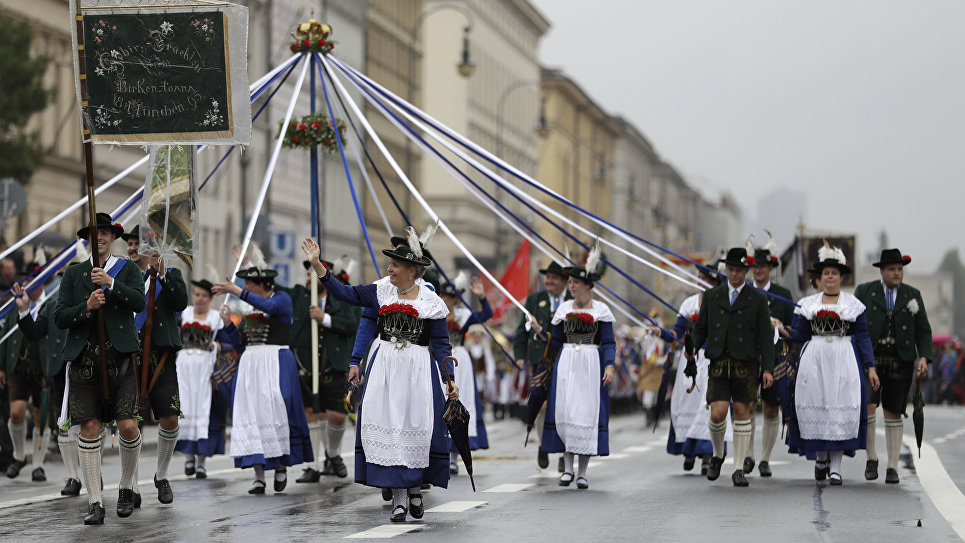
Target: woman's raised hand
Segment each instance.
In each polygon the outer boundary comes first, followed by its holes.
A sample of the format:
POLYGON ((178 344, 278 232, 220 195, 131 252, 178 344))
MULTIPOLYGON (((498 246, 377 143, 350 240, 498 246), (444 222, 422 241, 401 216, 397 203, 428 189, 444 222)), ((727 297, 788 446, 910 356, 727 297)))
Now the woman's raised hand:
POLYGON ((313 263, 319 259, 320 252, 320 248, 313 238, 308 237, 303 241, 302 245, 302 249, 307 258, 309 263, 313 263))
POLYGON ((485 291, 482 280, 478 277, 474 277, 471 282, 470 289, 473 294, 480 298, 485 297, 485 291))

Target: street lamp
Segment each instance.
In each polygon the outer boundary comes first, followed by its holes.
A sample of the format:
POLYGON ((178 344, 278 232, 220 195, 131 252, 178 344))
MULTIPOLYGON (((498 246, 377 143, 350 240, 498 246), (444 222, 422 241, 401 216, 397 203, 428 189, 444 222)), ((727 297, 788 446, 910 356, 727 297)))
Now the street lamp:
POLYGON ((459 73, 463 78, 468 78, 474 73, 475 64, 471 59, 470 55, 469 38, 471 28, 468 24, 464 29, 463 40, 463 46, 461 60, 457 67, 459 73))
POLYGON ((608 173, 606 167, 605 157, 601 154, 598 160, 598 168, 596 173, 593 179, 598 182, 605 182, 608 177, 608 173))
POLYGON ((545 112, 546 100, 545 96, 542 96, 540 104, 540 109, 537 127, 537 133, 542 140, 548 137, 550 133, 550 126, 546 118, 545 112))

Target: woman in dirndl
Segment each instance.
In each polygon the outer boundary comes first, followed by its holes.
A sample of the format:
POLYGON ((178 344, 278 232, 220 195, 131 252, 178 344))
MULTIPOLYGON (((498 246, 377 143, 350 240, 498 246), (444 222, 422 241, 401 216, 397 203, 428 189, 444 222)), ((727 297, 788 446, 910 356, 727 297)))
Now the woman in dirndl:
POLYGON ((608 386, 614 375, 615 343, 613 330, 614 316, 606 304, 592 298, 592 290, 596 281, 600 279, 600 252, 598 244, 590 251, 586 265, 566 268, 568 287, 573 298, 560 304, 551 321, 553 325, 550 350, 559 349, 552 375, 542 439, 542 449, 549 453, 564 452, 564 472, 559 481, 559 486, 569 486, 575 478, 579 489, 589 488, 586 472, 590 456, 609 454, 608 435, 609 403, 608 386), (578 468, 574 474, 574 456, 578 456, 578 468))
MULTIPOLYGON (((235 274, 244 281, 244 289, 230 282, 216 283, 212 289, 214 294, 230 293, 255 308, 244 317, 240 339, 245 348, 238 365, 232 409, 232 433, 229 454, 234 457, 236 467, 253 469, 256 475, 248 494, 265 494, 265 470, 274 470, 274 490, 281 493, 287 485, 287 467, 313 460, 312 446, 301 396, 297 364, 289 347, 292 322, 292 300, 286 292, 274 290, 274 279, 278 274, 262 262, 235 274)), ((237 334, 235 324, 227 323, 222 331, 229 335, 237 334)))
POLYGON ((815 480, 828 479, 831 485, 842 485, 841 464, 844 453, 853 457, 855 451, 866 447, 867 397, 863 372, 867 372, 870 384, 876 390, 879 385, 864 306, 855 296, 841 290, 842 281, 851 271, 841 250, 826 245, 818 251, 818 260, 810 271, 817 276, 819 292, 799 300, 790 331, 781 328, 780 333, 796 343, 803 343, 795 385, 795 413, 790 417, 787 441, 790 452, 815 459, 815 480))
MULTIPOLYGON (((469 426, 469 444, 471 450, 488 449, 489 445, 483 415, 483 406, 478 389, 472 357, 465 346, 465 339, 470 327, 488 321, 494 314, 486 297, 482 282, 478 277, 472 280, 470 290, 480 300, 481 310, 476 313, 461 303, 459 298, 466 290, 465 285, 469 277, 462 271, 452 281, 442 286, 439 294, 449 311, 446 322, 452 353, 457 362, 454 375, 455 383, 462 392, 462 403, 476 421, 469 426)), ((450 475, 458 475, 458 463, 459 453, 454 443, 450 437, 449 447, 450 455, 449 467, 450 475)))
MULTIPOLYGON (((427 231, 420 239, 409 226, 409 245, 382 250, 390 258, 385 277, 371 284, 353 286, 341 285, 319 261, 320 246, 310 238, 304 240, 302 247, 315 272, 325 284, 329 294, 344 302, 378 310, 377 335, 366 368, 362 398, 357 410, 355 481, 361 484, 391 490, 393 503, 391 522, 405 522, 408 513, 417 519, 423 517, 424 507, 421 485, 425 483, 445 488, 448 484, 448 432, 443 416, 447 397, 458 401, 460 391, 451 378, 454 370, 446 323, 448 308, 437 294, 418 281, 431 263, 422 250, 432 231, 427 231), (444 377, 448 392, 442 390, 444 377)), ((347 380, 354 385, 359 384, 359 361, 352 360, 347 380)))

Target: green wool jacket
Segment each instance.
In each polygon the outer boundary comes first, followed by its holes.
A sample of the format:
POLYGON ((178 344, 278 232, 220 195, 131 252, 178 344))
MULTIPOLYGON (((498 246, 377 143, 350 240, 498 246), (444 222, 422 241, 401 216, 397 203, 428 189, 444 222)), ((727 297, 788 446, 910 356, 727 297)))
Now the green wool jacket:
MULTIPOLYGON (((540 363, 546 348, 546 343, 537 338, 533 330, 526 331, 527 316, 523 314, 514 334, 513 343, 514 359, 519 360, 525 360, 534 365, 540 363)), ((523 306, 536 318, 548 338, 552 331, 552 314, 549 294, 545 289, 528 295, 523 306)), ((564 301, 571 298, 567 289, 564 293, 564 301)), ((549 352, 549 360, 555 359, 556 352, 549 352)))
POLYGON ((44 365, 44 375, 49 379, 55 377, 64 367, 66 362, 63 356, 63 348, 67 332, 55 326, 53 322, 53 314, 56 307, 57 299, 50 297, 43 305, 35 318, 28 315, 18 321, 18 325, 28 340, 40 341, 40 355, 44 365))
MULTIPOLYGON (((89 260, 69 266, 64 273, 54 314, 54 323, 57 327, 68 330, 63 354, 64 360, 75 360, 82 352, 93 331, 96 339, 96 323, 95 312, 86 310, 88 296, 98 287, 89 279, 92 266, 89 260)), ((106 304, 100 309, 104 314, 106 334, 117 351, 124 354, 140 351, 140 344, 134 322, 134 314, 143 310, 145 306, 144 283, 140 270, 133 262, 125 259, 122 270, 115 276, 113 288, 106 293, 106 304)))
MULTIPOLYGON (((20 360, 20 356, 25 342, 29 341, 18 327, 0 346, 0 369, 5 371, 8 377, 14 373, 20 360)), ((14 304, 0 324, 0 338, 17 326, 18 309, 14 304)), ((37 341, 33 341, 35 347, 33 351, 34 356, 26 362, 32 367, 39 370, 43 359, 43 354, 37 341)))
MULTIPOLYGON (((767 295, 766 297, 771 317, 778 319, 786 326, 790 326, 793 319, 795 306, 767 295)), ((791 292, 785 288, 772 282, 768 291, 787 300, 793 301, 791 292)))
MULTIPOLYGON (((182 348, 182 343, 179 326, 177 320, 180 314, 188 306, 188 298, 187 289, 181 273, 177 268, 172 267, 167 269, 164 279, 158 278, 158 283, 161 289, 155 301, 151 347, 152 351, 159 348, 171 348, 176 351, 182 348)), ((147 281, 147 274, 142 274, 142 284, 147 281)), ((143 340, 145 331, 141 329, 139 337, 143 340)), ((145 293, 145 308, 147 305, 147 293, 145 293)))
MULTIPOLYGON (((925 357, 930 364, 932 360, 932 332, 920 291, 908 284, 901 284, 895 296, 894 317, 894 332, 899 360, 912 361, 920 357, 925 357)), ((879 280, 862 284, 857 287, 854 294, 866 307, 866 314, 872 345, 876 346, 884 331, 887 311, 887 303, 883 283, 879 280)))
POLYGON ((773 371, 775 359, 775 351, 773 341, 773 331, 770 321, 770 312, 765 295, 746 285, 742 288, 733 306, 730 305, 728 284, 724 283, 705 292, 703 296, 699 316, 692 333, 692 345, 705 345, 705 356, 712 361, 726 357, 742 361, 760 361, 763 371, 773 371))
MULTIPOLYGON (((325 313, 331 316, 331 329, 319 325, 319 362, 320 368, 326 367, 326 363, 335 371, 348 372, 354 342, 362 312, 362 308, 342 302, 329 295, 326 299, 325 313)), ((312 304, 310 290, 303 285, 297 285, 290 288, 278 288, 287 292, 291 296, 293 307, 293 318, 290 347, 306 370, 311 370, 311 331, 309 309, 312 304)))

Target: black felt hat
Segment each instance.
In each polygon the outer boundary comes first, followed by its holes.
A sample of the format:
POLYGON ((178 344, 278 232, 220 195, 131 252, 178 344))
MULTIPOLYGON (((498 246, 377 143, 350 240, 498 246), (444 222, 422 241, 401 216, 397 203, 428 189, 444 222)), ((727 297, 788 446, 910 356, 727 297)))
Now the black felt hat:
POLYGON ((128 241, 132 238, 139 239, 139 225, 135 225, 131 230, 125 233, 120 236, 124 241, 128 241))
POLYGON ((836 267, 842 274, 849 275, 852 273, 852 269, 846 265, 846 259, 843 251, 839 248, 831 247, 826 241, 824 246, 818 249, 818 259, 812 266, 809 272, 814 274, 820 276, 824 268, 829 267, 836 267))
POLYGON ((735 247, 728 250, 726 256, 722 261, 727 265, 729 265, 746 268, 755 264, 753 257, 749 257, 746 248, 740 247, 735 247))
POLYGON ((209 294, 213 295, 212 289, 214 285, 209 281, 205 279, 202 279, 198 281, 191 280, 191 284, 207 291, 209 294))
POLYGON ((554 261, 550 261, 552 262, 546 268, 538 270, 540 274, 554 273, 563 276, 564 278, 567 277, 567 273, 561 265, 554 261))
MULTIPOLYGON (((124 233, 124 228, 119 223, 115 223, 109 214, 100 212, 96 213, 96 228, 106 227, 110 228, 115 235, 115 237, 121 237, 124 233)), ((78 238, 83 239, 89 239, 89 223, 77 231, 78 238)))
POLYGON ((253 266, 237 272, 236 276, 243 279, 254 280, 258 280, 274 278, 278 275, 278 271, 271 269, 264 269, 253 266))
MULTIPOLYGON (((333 267, 333 263, 329 261, 320 258, 319 259, 325 268, 331 270, 333 267)), ((306 271, 307 270, 311 269, 311 265, 308 260, 304 260, 302 264, 306 271)))
MULTIPOLYGON (((404 246, 409 248, 409 243, 407 238, 403 236, 391 236, 390 240, 390 244, 394 247, 404 246)), ((431 260, 434 260, 429 250, 424 247, 422 249, 423 255, 431 260)))
POLYGON ((776 255, 773 255, 769 249, 759 248, 755 250, 754 255, 755 265, 765 264, 769 265, 773 268, 779 267, 780 261, 776 255))
POLYGON ((591 283, 598 281, 601 277, 601 275, 597 273, 589 272, 585 266, 571 266, 569 267, 563 268, 563 275, 567 277, 573 277, 591 283))
POLYGON ((416 266, 427 267, 431 265, 431 260, 426 256, 424 249, 422 257, 417 256, 413 250, 407 245, 401 245, 392 249, 383 249, 382 253, 390 258, 411 264, 416 266))
POLYGON ((899 249, 895 248, 896 249, 888 249, 882 250, 879 261, 872 264, 875 267, 879 268, 894 264, 901 264, 906 267, 911 261, 911 257, 907 255, 903 255, 899 249))

